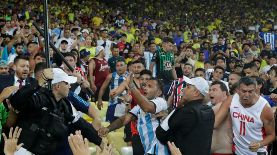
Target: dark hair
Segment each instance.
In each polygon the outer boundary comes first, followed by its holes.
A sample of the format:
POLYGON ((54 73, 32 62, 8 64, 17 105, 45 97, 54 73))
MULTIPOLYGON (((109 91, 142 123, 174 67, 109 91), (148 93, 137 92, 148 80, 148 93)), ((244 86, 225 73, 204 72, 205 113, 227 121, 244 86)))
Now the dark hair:
POLYGON ((163 43, 170 43, 174 44, 174 42, 172 38, 168 37, 164 37, 163 39, 163 43))
POLYGON ((122 62, 125 64, 126 64, 125 60, 121 59, 119 59, 115 61, 117 62, 115 63, 122 62))
POLYGON ((29 61, 28 57, 23 55, 20 55, 16 56, 14 60, 14 64, 16 64, 20 59, 24 60, 29 61))
MULTIPOLYGON (((194 68, 193 65, 189 63, 185 63, 184 66, 190 66, 193 72, 194 68)), ((182 64, 183 64, 183 63, 182 62, 182 64)))
POLYGON ((188 60, 189 59, 185 58, 181 60, 180 63, 181 64, 186 64, 188 60))
POLYGON ((269 74, 271 71, 275 71, 275 78, 277 75, 277 66, 272 66, 268 72, 269 74))
POLYGON ((150 70, 144 69, 146 70, 143 70, 140 72, 140 76, 145 75, 145 74, 150 76, 151 78, 152 76, 152 72, 150 70))
POLYGON ((39 52, 35 54, 34 59, 39 56, 43 58, 46 58, 46 56, 43 52, 39 52))
MULTIPOLYGON (((68 53, 63 53, 64 58, 65 57, 69 57, 67 56, 72 57, 75 59, 76 59, 75 54, 72 52, 66 52, 68 53)), ((78 55, 77 54, 77 56, 78 56, 78 55)))
POLYGON ((118 48, 119 48, 117 44, 113 43, 112 44, 111 49, 118 48))
POLYGON ((28 41, 27 48, 30 44, 34 44, 38 45, 38 43, 34 41, 30 41, 29 43, 28 41))
POLYGON ((205 71, 206 72, 204 68, 197 68, 194 73, 199 72, 197 71, 202 71, 205 75, 205 71))
POLYGON ((24 46, 24 44, 22 43, 17 43, 13 46, 16 48, 19 46, 24 46))
POLYGON ((256 79, 254 79, 250 77, 243 77, 239 80, 238 84, 239 82, 239 87, 242 83, 243 84, 247 86, 251 85, 255 85, 256 87, 257 83, 256 79))
POLYGON ((34 74, 38 73, 38 72, 47 68, 46 63, 44 62, 40 62, 35 65, 34 74))
POLYGON ((158 87, 162 93, 160 97, 164 94, 163 89, 164 85, 162 80, 157 78, 151 77, 150 81, 151 80, 153 80, 157 82, 158 86, 158 87))
POLYGON ((136 60, 131 63, 133 64, 139 63, 143 64, 144 68, 145 67, 145 63, 143 61, 139 60, 136 60))
POLYGON ((225 71, 225 69, 223 67, 219 66, 215 66, 214 69, 214 70, 219 69, 223 70, 223 74, 225 71))
POLYGON ((254 67, 257 69, 258 68, 254 62, 252 62, 244 64, 243 69, 243 70, 246 69, 250 68, 250 69, 254 67))
POLYGON ((155 43, 150 41, 149 43, 148 41, 148 46, 153 45, 151 44, 157 45, 155 43))
POLYGON ((227 96, 229 93, 227 86, 222 82, 220 81, 213 81, 211 84, 211 86, 216 85, 218 84, 220 87, 221 91, 225 92, 223 91, 225 91, 227 96))
POLYGON ((133 64, 133 62, 131 60, 129 63, 128 61, 127 68, 133 64))
POLYGON ((126 37, 128 36, 124 33, 120 36, 122 37, 126 37))
POLYGON ((252 79, 253 77, 256 81, 258 85, 262 85, 263 86, 265 82, 263 79, 257 76, 253 76, 252 79))
POLYGON ((218 60, 223 60, 226 64, 226 59, 223 57, 217 57, 215 60, 215 64, 216 64, 218 60))

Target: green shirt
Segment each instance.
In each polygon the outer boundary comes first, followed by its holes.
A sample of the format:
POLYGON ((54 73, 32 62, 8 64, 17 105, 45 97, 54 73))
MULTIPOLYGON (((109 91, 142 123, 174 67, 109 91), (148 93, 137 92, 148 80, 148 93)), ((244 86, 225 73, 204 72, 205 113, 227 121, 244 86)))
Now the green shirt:
MULTIPOLYGON (((1 134, 2 132, 2 128, 4 124, 5 124, 8 117, 8 113, 7 110, 3 104, 4 103, 0 103, 0 122, 1 120, 0 129, 1 134)), ((1 143, 1 139, 0 137, 0 141, 1 143)))
POLYGON ((174 65, 174 61, 175 61, 173 52, 165 52, 163 49, 159 48, 158 49, 155 53, 152 61, 156 62, 157 70, 157 74, 156 74, 158 78, 160 78, 164 80, 164 82, 169 82, 173 81, 172 68, 173 70, 174 65))

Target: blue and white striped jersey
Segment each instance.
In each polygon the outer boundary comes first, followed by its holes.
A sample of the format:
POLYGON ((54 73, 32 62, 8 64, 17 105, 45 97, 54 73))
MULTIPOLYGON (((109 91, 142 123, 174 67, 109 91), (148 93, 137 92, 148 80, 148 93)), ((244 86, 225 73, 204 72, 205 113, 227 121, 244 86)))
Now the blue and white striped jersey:
MULTIPOLYGON (((160 122, 154 115, 154 114, 144 112, 141 108, 137 105, 129 112, 136 116, 138 120, 137 123, 137 128, 146 154, 165 155, 169 155, 168 147, 160 143, 156 136, 155 132, 157 127, 159 126, 160 122)), ((156 113, 158 113, 164 110, 167 110, 168 106, 166 100, 160 97, 156 98, 150 101, 153 102, 156 106, 156 113)))
POLYGON ((275 47, 275 41, 277 38, 276 34, 272 33, 270 33, 260 32, 259 35, 264 41, 264 43, 270 43, 271 45, 271 49, 274 49, 275 47))
MULTIPOLYGON (((122 75, 118 75, 117 72, 113 72, 112 74, 112 78, 110 82, 109 89, 110 87, 110 90, 116 89, 126 78, 128 76, 128 72, 126 72, 126 73, 122 75)), ((113 98, 110 98, 109 102, 109 106, 112 105, 117 104, 118 96, 117 96, 113 98)), ((126 92, 125 90, 122 94, 124 94, 122 95, 126 94, 126 92)))

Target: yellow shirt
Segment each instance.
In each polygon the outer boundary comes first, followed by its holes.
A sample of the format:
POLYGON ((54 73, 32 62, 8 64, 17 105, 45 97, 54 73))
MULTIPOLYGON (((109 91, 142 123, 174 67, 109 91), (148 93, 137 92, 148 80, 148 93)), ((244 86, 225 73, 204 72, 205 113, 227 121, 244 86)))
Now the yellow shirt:
POLYGON ((260 68, 263 68, 268 65, 266 61, 263 59, 262 59, 260 68))
POLYGON ((127 64, 133 60, 133 58, 129 58, 125 59, 126 64, 127 64))
POLYGON ((195 64, 194 68, 196 69, 199 68, 204 68, 204 63, 199 61, 196 61, 195 64))
POLYGON ((69 21, 73 22, 74 20, 74 13, 69 13, 68 15, 69 21))
POLYGON ((96 16, 92 18, 92 21, 93 25, 98 26, 100 26, 101 22, 102 24, 103 22, 102 18, 96 16))
POLYGON ((155 38, 154 41, 154 42, 156 45, 160 45, 162 42, 163 41, 159 38, 155 38))
POLYGON ((81 49, 87 49, 85 50, 90 51, 90 58, 93 58, 95 55, 96 47, 89 47, 81 46, 79 51, 83 50, 81 49))
POLYGON ((125 33, 127 36, 126 42, 131 43, 135 40, 134 35, 130 33, 125 33))
POLYGON ((25 14, 26 20, 30 19, 30 16, 28 11, 26 11, 25 14))

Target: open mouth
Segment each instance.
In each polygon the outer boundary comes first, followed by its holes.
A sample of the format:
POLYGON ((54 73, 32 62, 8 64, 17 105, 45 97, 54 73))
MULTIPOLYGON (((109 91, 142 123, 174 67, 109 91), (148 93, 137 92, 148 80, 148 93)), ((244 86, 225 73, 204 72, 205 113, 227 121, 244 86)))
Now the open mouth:
POLYGON ((23 76, 28 76, 28 73, 22 73, 23 76))

